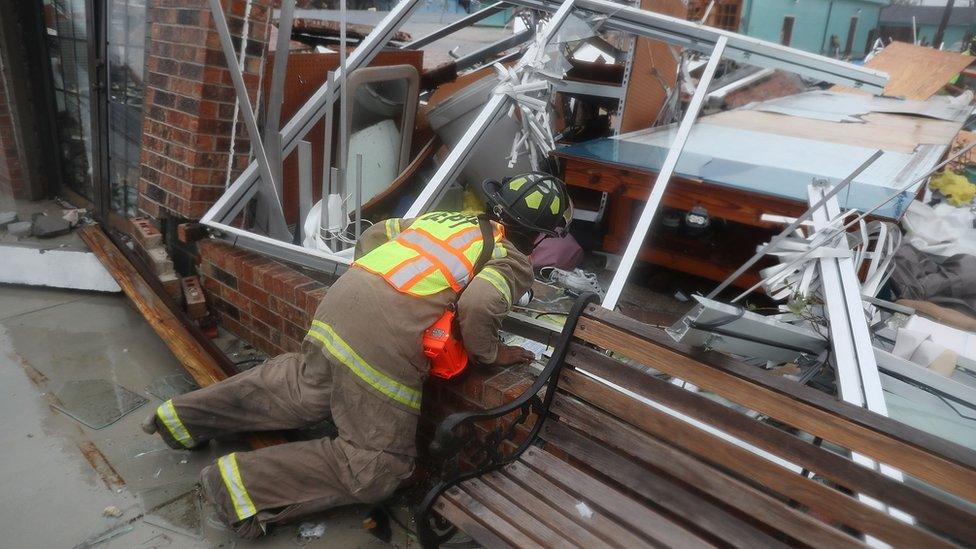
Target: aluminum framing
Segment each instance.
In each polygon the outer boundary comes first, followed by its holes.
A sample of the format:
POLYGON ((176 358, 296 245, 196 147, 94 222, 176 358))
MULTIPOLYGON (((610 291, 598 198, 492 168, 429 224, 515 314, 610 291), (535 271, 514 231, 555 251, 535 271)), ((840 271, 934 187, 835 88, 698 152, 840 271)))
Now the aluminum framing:
MULTIPOLYGON (((298 143, 324 115, 331 103, 337 99, 342 75, 333 74, 333 78, 321 86, 281 129, 282 158, 286 157, 296 147, 298 143)), ((348 58, 345 70, 352 71, 369 64, 419 5, 421 0, 402 0, 394 8, 357 47, 348 58)), ((225 224, 234 218, 254 195, 256 191, 255 184, 260 177, 257 162, 251 162, 248 166, 206 214, 202 217, 201 222, 208 225, 212 223, 225 224)))
POLYGON ((805 355, 816 357, 830 344, 821 336, 812 330, 796 326, 731 305, 700 296, 693 296, 699 304, 666 331, 675 340, 697 347, 704 347, 742 356, 760 357, 781 362, 792 362, 805 355))
POLYGON ((639 253, 643 245, 661 201, 682 153, 695 122, 704 104, 711 82, 726 49, 728 40, 725 36, 719 36, 705 68, 678 128, 661 168, 656 177, 648 199, 643 208, 635 228, 621 258, 620 264, 615 272, 602 303, 605 308, 614 310, 639 253))
MULTIPOLYGON (((830 82, 860 89, 873 93, 881 93, 889 77, 885 73, 792 48, 688 21, 604 0, 577 0, 577 9, 587 10, 606 17, 602 22, 604 27, 658 40, 706 54, 713 50, 720 37, 726 37, 728 44, 726 57, 747 64, 768 68, 781 69, 830 82)), ((542 0, 505 0, 511 4, 543 11, 553 11, 559 3, 542 0)))
POLYGON ((471 25, 489 17, 505 9, 506 9, 507 2, 497 2, 467 16, 402 46, 402 49, 416 49, 421 48, 471 25))
MULTIPOLYGON (((817 259, 820 273, 825 312, 828 319, 833 363, 835 367, 838 394, 842 400, 884 416, 888 414, 875 355, 861 298, 860 285, 853 264, 853 257, 825 257, 817 259)), ((831 220, 839 217, 841 213, 836 197, 831 194, 822 207, 813 211, 812 220, 817 231, 833 230, 831 220)), ((851 459, 861 465, 876 470, 898 481, 903 481, 902 472, 856 452, 851 452, 851 459)), ((907 520, 911 518, 871 497, 859 494, 859 499, 866 504, 907 520)), ((818 204, 829 194, 823 185, 811 185, 808 189, 810 205, 818 204)), ((870 537, 866 540, 872 545, 878 545, 878 541, 870 537)))
POLYGON ((528 42, 533 38, 535 33, 533 29, 529 28, 491 44, 489 44, 470 53, 457 58, 454 63, 458 72, 471 68, 481 63, 486 59, 492 56, 528 42))
POLYGON ((280 117, 287 63, 290 53, 290 40, 294 18, 295 0, 282 0, 280 11, 275 53, 267 107, 265 113, 263 142, 275 181, 277 191, 279 196, 283 196, 283 157, 281 153, 280 117))
MULTIPOLYGON (((773 68, 779 68, 870 91, 880 90, 888 78, 882 73, 729 32, 603 0, 576 0, 566 11, 581 9, 606 16, 602 24, 609 28, 655 39, 701 52, 711 52, 720 43, 727 45, 726 56, 750 64, 773 68)), ((409 210, 414 215, 436 202, 470 155, 471 151, 456 151, 463 147, 476 148, 484 131, 504 113, 505 101, 492 99, 481 112, 475 124, 449 156, 449 168, 441 167, 409 210), (472 133, 475 125, 481 129, 472 133), (440 186, 431 189, 434 182, 440 186)), ((225 235, 232 221, 260 189, 263 198, 277 189, 257 185, 258 179, 275 180, 264 175, 271 167, 259 160, 251 162, 200 221, 225 235)), ((341 74, 333 74, 332 78, 320 87, 272 139, 280 141, 275 148, 282 158, 287 156, 329 109, 338 96, 343 78, 341 74)), ((419 5, 420 0, 403 0, 384 18, 350 55, 344 73, 368 65, 419 5)), ((493 5, 404 46, 412 49, 428 44, 502 9, 504 4, 557 13, 566 3, 559 4, 542 0, 512 0, 493 5)), ((287 243, 241 229, 234 229, 233 243, 283 259, 295 257, 296 251, 287 247, 287 243)), ((345 254, 331 254, 309 250, 308 262, 319 264, 322 259, 334 261, 341 265, 350 263, 345 254)), ((270 215, 283 220, 280 207, 272 205, 270 215)), ((628 273, 633 264, 625 266, 628 273)))
POLYGON ((254 110, 251 105, 243 78, 242 68, 237 60, 227 21, 219 0, 210 0, 211 12, 225 58, 239 105, 240 112, 244 119, 251 142, 251 150, 255 157, 258 169, 265 183, 261 188, 262 195, 272 203, 268 205, 268 229, 270 234, 280 239, 287 239, 292 236, 285 222, 280 193, 262 141, 254 110))
POLYGON ((922 366, 899 357, 885 350, 875 347, 875 357, 881 371, 885 374, 895 378, 906 378, 925 386, 933 392, 963 403, 969 407, 976 409, 976 388, 974 388, 934 372, 922 366))
MULTIPOLYGON (((436 203, 461 171, 491 126, 506 113, 511 104, 511 99, 506 94, 493 94, 489 100, 438 169, 406 212, 405 217, 415 217, 436 203)), ((544 44, 548 45, 556 32, 571 14, 577 0, 566 0, 553 15, 547 28, 548 36, 545 37, 544 44)))
POLYGON ((555 91, 568 94, 577 94, 616 99, 621 100, 625 97, 625 86, 621 86, 569 80, 565 80, 555 84, 555 91))
POLYGON ((714 298, 723 290, 733 283, 744 273, 770 251, 774 249, 804 223, 810 219, 814 212, 823 206, 826 202, 852 183, 854 179, 869 167, 879 158, 885 154, 880 148, 843 180, 835 186, 819 200, 808 208, 803 214, 792 221, 785 227, 772 239, 760 248, 757 252, 710 292, 706 297, 714 298))

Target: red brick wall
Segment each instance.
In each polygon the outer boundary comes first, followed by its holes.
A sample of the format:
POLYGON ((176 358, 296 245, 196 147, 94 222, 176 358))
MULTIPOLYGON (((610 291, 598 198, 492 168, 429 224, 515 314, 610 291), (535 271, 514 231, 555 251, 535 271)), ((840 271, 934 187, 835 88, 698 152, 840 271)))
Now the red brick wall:
MULTIPOLYGON (((149 38, 146 66, 146 90, 141 165, 139 209, 155 219, 171 214, 190 219, 199 219, 223 191, 230 171, 230 181, 246 166, 250 148, 242 118, 238 112, 235 126, 235 93, 207 0, 151 0, 147 18, 149 38), (233 167, 229 164, 233 145, 233 167)), ((268 39, 272 0, 222 0, 231 33, 238 49, 245 43, 244 81, 249 91, 252 106, 256 104, 262 65, 268 39), (241 40, 246 27, 247 37, 241 40)))
POLYGON ((204 240, 199 242, 200 261, 199 272, 202 278, 208 302, 217 316, 221 326, 270 355, 298 351, 319 302, 326 293, 326 286, 290 267, 257 254, 236 248, 217 240, 204 240))
POLYGON ((0 59, 0 197, 5 198, 13 197, 20 198, 26 198, 27 193, 21 157, 20 144, 17 136, 14 115, 7 97, 6 84, 7 73, 0 59))
MULTIPOLYGON (((475 367, 466 372, 461 380, 447 382, 431 379, 425 388, 420 424, 418 428, 418 441, 422 455, 426 452, 426 443, 431 440, 438 423, 454 412, 469 410, 484 410, 496 407, 515 399, 525 391, 535 380, 535 376, 527 366, 507 367, 475 367)), ((483 439, 490 431, 499 427, 507 427, 519 414, 515 412, 508 416, 479 423, 476 428, 477 434, 483 439)), ((504 452, 513 452, 519 443, 526 439, 534 422, 530 419, 516 429, 513 439, 503 443, 504 452)), ((470 454, 463 451, 459 463, 464 469, 471 468, 470 454)))

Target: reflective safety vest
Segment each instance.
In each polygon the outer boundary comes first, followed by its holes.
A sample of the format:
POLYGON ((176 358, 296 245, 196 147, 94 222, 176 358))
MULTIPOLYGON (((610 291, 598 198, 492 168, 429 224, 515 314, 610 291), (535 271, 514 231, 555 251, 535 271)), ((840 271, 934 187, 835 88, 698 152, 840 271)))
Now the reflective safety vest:
MULTIPOLYGON (((385 225, 387 235, 396 237, 379 246, 356 261, 354 265, 380 276, 400 292, 416 296, 429 296, 449 288, 457 292, 461 291, 470 281, 474 275, 474 266, 483 248, 483 240, 477 216, 453 212, 432 212, 416 218, 407 229, 399 232, 399 223, 385 225)), ((495 244, 492 255, 496 258, 505 256, 505 247, 497 245, 504 236, 504 228, 499 224, 492 222, 495 244)))

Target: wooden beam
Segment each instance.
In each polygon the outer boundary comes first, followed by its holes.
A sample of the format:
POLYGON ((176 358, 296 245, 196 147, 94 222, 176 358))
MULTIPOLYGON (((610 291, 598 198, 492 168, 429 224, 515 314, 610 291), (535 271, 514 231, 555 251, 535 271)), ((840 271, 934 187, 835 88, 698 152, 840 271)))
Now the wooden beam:
MULTIPOLYGON (((188 320, 179 318, 168 304, 172 301, 161 292, 142 274, 134 263, 109 237, 98 224, 79 229, 80 236, 109 271, 139 311, 192 378, 202 387, 210 385, 230 377, 217 358, 200 344, 188 328, 188 320)), ((285 442, 283 438, 267 434, 253 434, 249 440, 255 449, 285 442)))

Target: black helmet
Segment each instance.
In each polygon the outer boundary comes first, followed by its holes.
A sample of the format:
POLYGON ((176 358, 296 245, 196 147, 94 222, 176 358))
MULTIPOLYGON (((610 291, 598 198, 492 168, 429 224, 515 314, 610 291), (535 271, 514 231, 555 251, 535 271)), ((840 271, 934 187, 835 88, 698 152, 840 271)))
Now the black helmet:
POLYGON ((483 185, 487 201, 488 211, 496 217, 505 225, 524 228, 529 231, 554 236, 565 233, 572 219, 573 208, 564 183, 557 177, 541 172, 529 172, 505 179, 501 183, 491 180, 486 180, 483 185))

